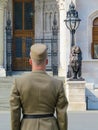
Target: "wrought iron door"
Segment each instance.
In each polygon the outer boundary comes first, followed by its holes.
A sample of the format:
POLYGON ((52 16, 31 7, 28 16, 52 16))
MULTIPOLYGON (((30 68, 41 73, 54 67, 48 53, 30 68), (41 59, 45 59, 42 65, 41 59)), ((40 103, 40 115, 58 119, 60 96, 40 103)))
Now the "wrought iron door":
POLYGON ((15 70, 29 70, 31 68, 28 61, 29 61, 29 55, 30 47, 33 43, 32 42, 32 38, 34 38, 34 0, 13 0, 13 36, 12 53, 12 69, 15 70))

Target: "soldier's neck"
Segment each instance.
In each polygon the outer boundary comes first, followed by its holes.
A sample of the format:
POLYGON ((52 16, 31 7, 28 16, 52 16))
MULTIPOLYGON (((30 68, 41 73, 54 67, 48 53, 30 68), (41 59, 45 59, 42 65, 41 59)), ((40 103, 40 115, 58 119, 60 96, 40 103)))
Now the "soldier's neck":
POLYGON ((32 71, 41 70, 45 71, 46 67, 44 66, 32 66, 32 71))

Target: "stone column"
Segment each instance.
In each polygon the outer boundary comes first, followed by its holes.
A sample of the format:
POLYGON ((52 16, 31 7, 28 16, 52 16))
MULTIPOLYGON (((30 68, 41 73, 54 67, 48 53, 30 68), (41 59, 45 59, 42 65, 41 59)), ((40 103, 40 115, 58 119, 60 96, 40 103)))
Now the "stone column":
POLYGON ((66 74, 66 26, 64 21, 66 17, 66 5, 65 0, 60 0, 58 1, 59 9, 59 14, 60 20, 59 18, 60 22, 60 26, 59 39, 60 40, 59 43, 58 47, 59 49, 59 60, 58 67, 59 71, 58 69, 58 75, 61 76, 65 76, 66 74))
POLYGON ((41 39, 43 35, 42 30, 43 32, 43 28, 41 24, 42 22, 42 5, 43 7, 42 3, 43 5, 42 0, 35 0, 35 13, 34 11, 35 15, 34 13, 35 17, 35 39, 41 39), (40 28, 40 29, 39 30, 39 28, 40 28))
MULTIPOLYGON (((70 37, 71 39, 70 34, 70 32, 66 26, 64 21, 66 18, 66 14, 69 8, 69 4, 71 3, 71 0, 58 0, 59 6, 60 21, 60 31, 59 40, 60 38, 59 45, 60 50, 59 53, 59 59, 60 57, 59 66, 59 76, 62 76, 67 77, 68 67, 69 63, 70 51, 70 45, 71 47, 70 42, 70 37)), ((74 3, 76 3, 76 0, 74 0, 74 3)))
POLYGON ((85 92, 85 88, 86 82, 84 81, 67 81, 66 84, 66 90, 68 101, 69 102, 68 111, 85 111, 86 109, 86 101, 85 92))
POLYGON ((6 76, 5 70, 3 66, 4 65, 3 60, 4 62, 4 8, 7 1, 8 0, 0 0, 0 77, 2 77, 6 76))

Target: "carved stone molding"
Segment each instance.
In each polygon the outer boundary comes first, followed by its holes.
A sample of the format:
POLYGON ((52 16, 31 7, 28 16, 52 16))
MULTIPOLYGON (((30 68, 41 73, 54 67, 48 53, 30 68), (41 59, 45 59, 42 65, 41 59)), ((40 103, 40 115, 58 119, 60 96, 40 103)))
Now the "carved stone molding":
POLYGON ((0 9, 3 9, 7 4, 8 0, 0 0, 0 9))
POLYGON ((54 4, 51 2, 50 4, 46 4, 45 7, 45 11, 53 11, 54 12, 58 10, 58 6, 55 4, 54 4))
POLYGON ((65 8, 66 3, 64 2, 67 0, 56 0, 57 3, 60 10, 64 10, 65 8))
MULTIPOLYGON (((42 10, 43 10, 43 7, 45 12, 51 12, 49 11, 55 12, 59 12, 57 11, 58 9, 58 5, 56 1, 50 1, 52 0, 46 1, 42 0, 44 1, 41 0, 40 2, 36 2, 35 11, 39 11, 38 12, 42 10)), ((38 1, 39 0, 37 0, 37 1, 38 1)))
POLYGON ((40 7, 42 6, 38 5, 36 6, 35 7, 35 12, 40 12, 42 8, 40 7))

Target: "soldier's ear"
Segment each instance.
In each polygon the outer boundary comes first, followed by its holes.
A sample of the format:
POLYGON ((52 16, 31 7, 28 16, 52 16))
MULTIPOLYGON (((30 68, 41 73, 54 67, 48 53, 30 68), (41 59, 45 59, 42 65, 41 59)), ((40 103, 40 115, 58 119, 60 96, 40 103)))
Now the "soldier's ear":
POLYGON ((32 59, 29 59, 29 64, 32 65, 32 59))
POLYGON ((46 59, 46 66, 48 63, 48 59, 46 59))

